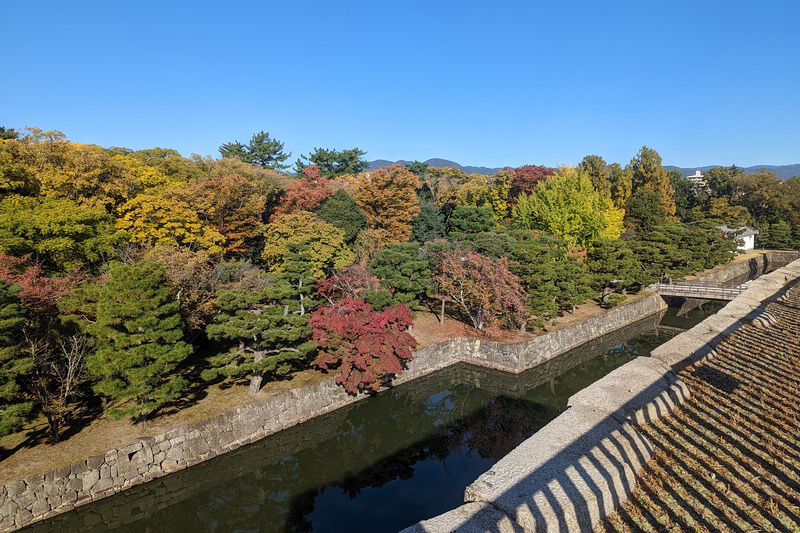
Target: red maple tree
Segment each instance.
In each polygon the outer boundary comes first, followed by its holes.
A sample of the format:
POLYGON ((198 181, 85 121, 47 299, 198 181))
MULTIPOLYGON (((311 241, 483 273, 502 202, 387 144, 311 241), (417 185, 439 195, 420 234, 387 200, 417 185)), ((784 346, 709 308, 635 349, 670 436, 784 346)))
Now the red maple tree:
POLYGON ((17 257, 0 254, 0 278, 10 284, 15 284, 21 287, 18 297, 25 308, 29 310, 33 315, 49 315, 56 312, 56 302, 70 293, 70 289, 78 283, 81 279, 77 272, 73 272, 66 276, 60 277, 50 277, 45 274, 40 264, 29 265, 30 254, 23 257, 17 257))
POLYGON ((327 199, 334 194, 327 179, 321 176, 316 164, 303 168, 304 175, 285 187, 285 195, 280 204, 275 210, 270 219, 271 223, 278 215, 293 213, 299 211, 314 211, 327 199))
POLYGON ((319 346, 320 352, 314 364, 323 369, 340 368, 340 374, 336 376, 336 383, 343 386, 348 393, 355 395, 360 391, 377 392, 384 383, 402 372, 405 363, 413 359, 411 350, 417 346, 417 341, 406 331, 413 323, 409 308, 402 304, 385 308, 382 312, 377 312, 362 300, 345 299, 330 306, 316 310, 311 314, 312 338, 319 346))
POLYGON ((516 203, 516 199, 521 193, 530 194, 534 187, 539 183, 556 174, 556 170, 550 167, 531 165, 525 165, 512 170, 514 175, 511 183, 511 187, 509 193, 509 204, 513 205, 516 203))

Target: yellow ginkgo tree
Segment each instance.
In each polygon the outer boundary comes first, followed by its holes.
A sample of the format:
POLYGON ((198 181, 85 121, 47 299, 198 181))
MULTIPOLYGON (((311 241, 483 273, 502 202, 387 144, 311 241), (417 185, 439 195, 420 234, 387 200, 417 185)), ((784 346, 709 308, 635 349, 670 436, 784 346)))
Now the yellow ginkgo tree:
POLYGON ((222 245, 225 241, 225 237, 215 230, 207 223, 201 220, 197 212, 184 201, 166 194, 153 195, 141 194, 121 206, 121 217, 116 220, 116 229, 127 235, 131 242, 147 246, 170 246, 178 248, 204 249, 213 254, 222 252, 222 245))

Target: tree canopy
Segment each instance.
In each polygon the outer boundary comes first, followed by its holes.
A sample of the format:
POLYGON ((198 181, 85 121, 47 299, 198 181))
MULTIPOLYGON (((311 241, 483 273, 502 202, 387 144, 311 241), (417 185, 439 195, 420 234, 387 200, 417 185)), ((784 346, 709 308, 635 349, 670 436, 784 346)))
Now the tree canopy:
POLYGON ((419 178, 401 165, 393 165, 368 172, 360 174, 358 178, 355 200, 365 215, 370 228, 380 233, 386 243, 407 241, 411 234, 413 220, 420 212, 416 190, 420 185, 419 178))
POLYGON ((517 228, 530 230, 534 229, 563 238, 572 246, 586 246, 601 238, 617 238, 622 232, 623 211, 616 208, 608 198, 595 191, 587 174, 580 170, 569 167, 562 167, 559 174, 539 184, 529 196, 521 194, 512 212, 513 225, 517 228))
POLYGON ((344 240, 344 231, 318 218, 312 213, 305 211, 278 216, 266 229, 262 258, 273 272, 283 272, 287 255, 291 250, 290 245, 302 245, 307 248, 311 274, 316 279, 324 278, 329 270, 346 267, 354 261, 353 253, 346 246, 344 240))
POLYGON ((298 174, 302 173, 305 167, 312 165, 316 165, 319 169, 319 173, 323 176, 330 179, 346 175, 356 175, 368 169, 370 164, 361 158, 367 153, 356 148, 341 151, 318 148, 314 148, 316 149, 307 156, 303 155, 295 162, 295 169, 298 174))
POLYGON ((193 352, 192 346, 184 342, 178 302, 172 299, 169 289, 165 286, 166 278, 163 266, 153 260, 133 265, 112 262, 109 268, 109 278, 101 292, 97 307, 96 322, 87 327, 95 339, 97 349, 88 359, 88 370, 98 379, 94 386, 95 391, 112 400, 107 409, 115 417, 134 415, 141 421, 145 422, 149 413, 178 398, 187 381, 176 373, 179 364, 193 352))
POLYGON ((284 152, 284 143, 270 137, 269 133, 262 131, 253 135, 246 146, 238 141, 222 144, 219 148, 219 152, 223 158, 232 157, 247 163, 255 163, 265 168, 269 168, 275 170, 283 170, 291 166, 283 163, 292 155, 284 152))

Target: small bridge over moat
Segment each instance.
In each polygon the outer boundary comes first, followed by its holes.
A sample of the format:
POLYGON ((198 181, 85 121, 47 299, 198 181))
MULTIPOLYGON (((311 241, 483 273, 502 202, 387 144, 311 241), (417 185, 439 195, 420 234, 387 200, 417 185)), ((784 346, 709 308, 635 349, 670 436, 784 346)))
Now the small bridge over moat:
POLYGON ((658 283, 653 284, 647 287, 647 290, 652 290, 663 296, 689 298, 711 300, 732 300, 737 296, 747 289, 747 285, 743 284, 739 285, 732 285, 723 283, 707 281, 692 281, 675 283, 667 280, 663 280, 658 283))

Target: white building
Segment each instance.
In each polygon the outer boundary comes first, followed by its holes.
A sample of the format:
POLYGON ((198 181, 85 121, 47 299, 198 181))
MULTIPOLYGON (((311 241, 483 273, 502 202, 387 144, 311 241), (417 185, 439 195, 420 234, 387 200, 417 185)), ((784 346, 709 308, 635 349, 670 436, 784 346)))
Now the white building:
POLYGON ((696 170, 694 175, 687 176, 687 178, 691 184, 693 188, 702 188, 706 187, 706 183, 702 174, 700 170, 696 170))
POLYGON ((744 242, 738 248, 745 251, 754 249, 755 236, 760 232, 755 229, 747 227, 741 228, 730 228, 726 225, 717 226, 722 232, 724 237, 727 238, 730 233, 732 235, 738 232, 741 232, 735 238, 740 239, 744 242))

